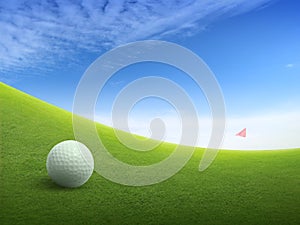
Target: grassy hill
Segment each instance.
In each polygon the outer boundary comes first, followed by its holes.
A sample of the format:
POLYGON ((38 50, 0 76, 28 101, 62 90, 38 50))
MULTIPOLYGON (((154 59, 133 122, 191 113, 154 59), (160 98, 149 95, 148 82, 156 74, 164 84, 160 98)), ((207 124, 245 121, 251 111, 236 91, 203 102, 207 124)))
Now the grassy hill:
MULTIPOLYGON (((82 187, 75 189, 66 189, 56 186, 47 175, 45 164, 47 155, 50 150, 56 143, 68 139, 74 139, 72 127, 72 115, 68 112, 48 104, 1 83, 0 84, 0 199, 0 224, 216 224, 300 224, 300 149, 275 151, 221 151, 212 165, 201 174, 198 170, 198 166, 203 150, 198 148, 189 163, 176 175, 164 182, 155 185, 143 187, 131 187, 115 184, 94 173, 89 181, 82 187)), ((101 137, 114 155, 124 161, 135 164, 150 164, 166 157, 172 151, 173 145, 164 143, 154 150, 147 153, 131 151, 122 145, 113 134, 113 129, 99 124, 97 129, 101 129, 101 137)))

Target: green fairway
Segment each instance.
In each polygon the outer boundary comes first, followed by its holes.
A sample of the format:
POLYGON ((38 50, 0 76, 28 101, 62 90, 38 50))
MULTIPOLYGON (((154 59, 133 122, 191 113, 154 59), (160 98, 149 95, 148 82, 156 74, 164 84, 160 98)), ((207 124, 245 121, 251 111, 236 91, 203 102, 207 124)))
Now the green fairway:
MULTIPOLYGON (((198 167, 204 149, 197 149, 192 158, 181 171, 169 179, 156 185, 141 187, 132 187, 120 185, 107 180, 95 172, 87 183, 78 189, 67 189, 56 186, 47 175, 46 166, 46 157, 52 147, 59 142, 68 139, 74 139, 72 125, 72 114, 0 83, 0 148, 0 224, 137 224, 272 224, 300 224, 300 149, 271 151, 220 151, 214 163, 204 172, 199 172, 198 167)), ((145 153, 130 150, 123 146, 116 138, 112 129, 102 125, 98 125, 102 140, 109 149, 111 153, 121 160, 132 164, 145 165, 160 161, 168 156, 174 147, 172 144, 164 143, 152 151, 145 153)))

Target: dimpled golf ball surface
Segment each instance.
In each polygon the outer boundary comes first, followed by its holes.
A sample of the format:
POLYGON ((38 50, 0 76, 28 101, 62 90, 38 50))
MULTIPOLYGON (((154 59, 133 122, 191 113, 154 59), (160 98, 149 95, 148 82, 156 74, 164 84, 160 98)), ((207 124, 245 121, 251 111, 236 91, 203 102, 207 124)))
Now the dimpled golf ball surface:
POLYGON ((83 144, 79 142, 71 140, 67 140, 59 143, 52 148, 48 155, 46 165, 48 173, 52 180, 60 186, 73 188, 78 187, 84 184, 89 179, 92 174, 94 167, 94 162, 93 157, 91 153, 87 147, 83 144))

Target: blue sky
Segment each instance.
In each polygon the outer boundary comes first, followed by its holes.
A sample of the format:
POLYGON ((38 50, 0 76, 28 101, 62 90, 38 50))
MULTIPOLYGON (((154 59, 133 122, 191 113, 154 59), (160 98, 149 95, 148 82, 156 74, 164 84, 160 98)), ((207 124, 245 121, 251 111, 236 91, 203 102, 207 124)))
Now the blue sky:
MULTIPOLYGON (((237 124, 230 132, 243 127, 255 117, 258 121, 269 116, 277 120, 276 115, 286 114, 290 119, 290 114, 298 115, 300 111, 300 38, 300 2, 295 0, 259 0, 249 1, 245 0, 197 1, 162 1, 60 1, 10 1, 0 2, 0 81, 8 84, 50 103, 71 111, 73 99, 77 84, 87 67, 103 53, 121 44, 138 40, 155 39, 175 42, 193 51, 203 59, 216 75, 224 94, 228 118, 245 120, 245 124, 237 124)), ((203 95, 183 73, 173 68, 161 65, 152 65, 144 63, 120 71, 107 85, 103 99, 107 104, 99 106, 99 115, 107 115, 109 105, 113 100, 113 96, 130 81, 146 75, 160 75, 177 82, 185 88, 195 101, 198 109, 206 112, 208 108, 203 95)), ((157 99, 147 104, 141 103, 134 112, 145 115, 152 108, 163 108, 167 113, 171 106, 157 99)), ((299 131, 297 127, 282 127, 292 132, 299 131)), ((295 116, 295 122, 299 121, 299 117, 295 116)), ((293 146, 300 143, 295 140, 293 146)))

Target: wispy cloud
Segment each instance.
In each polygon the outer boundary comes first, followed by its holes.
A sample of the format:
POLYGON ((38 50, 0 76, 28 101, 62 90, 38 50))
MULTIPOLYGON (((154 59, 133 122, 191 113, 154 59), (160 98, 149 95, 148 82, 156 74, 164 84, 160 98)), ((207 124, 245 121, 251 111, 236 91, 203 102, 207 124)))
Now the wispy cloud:
MULTIPOLYGON (((248 116, 236 118, 232 117, 228 117, 226 120, 226 128, 221 149, 246 150, 265 150, 280 149, 299 148, 300 144, 299 134, 300 130, 299 124, 300 122, 300 115, 298 110, 293 112, 277 113, 272 113, 264 115, 248 116), (236 133, 243 129, 245 126, 247 129, 247 138, 237 137, 236 133)), ((140 135, 149 137, 151 136, 150 125, 153 118, 142 117, 138 118, 128 118, 129 130, 119 126, 113 123, 111 118, 107 116, 96 116, 95 121, 140 135)), ((164 141, 189 145, 192 143, 186 142, 181 142, 181 120, 175 115, 170 115, 160 116, 165 125, 165 130, 164 141)), ((187 125, 192 132, 198 125, 199 133, 198 146, 207 147, 209 142, 212 129, 212 118, 208 117, 198 117, 199 125, 194 122, 196 121, 190 121, 187 125)))
POLYGON ((209 23, 220 16, 240 14, 267 4, 271 0, 224 0, 216 1, 212 0, 202 1, 187 0, 177 1, 155 1, 122 0, 118 1, 108 0, 99 1, 93 0, 79 0, 75 1, 65 0, 54 0, 42 1, 34 0, 28 1, 24 0, 0 1, 0 76, 8 72, 21 70, 25 68, 35 68, 39 65, 51 67, 61 59, 71 59, 81 50, 99 53, 110 48, 123 43, 150 38, 162 38, 174 34, 189 35, 202 29, 209 23))
POLYGON ((290 64, 286 64, 285 67, 288 68, 292 68, 296 65, 292 63, 288 63, 290 64))

